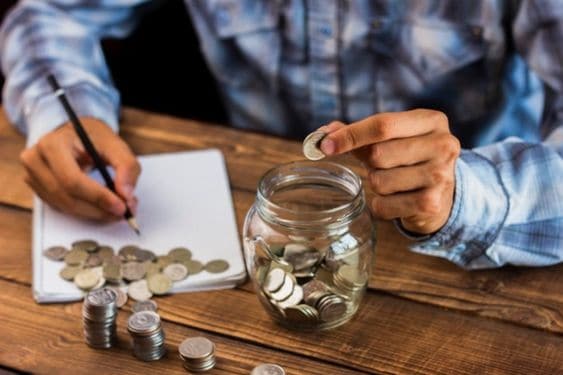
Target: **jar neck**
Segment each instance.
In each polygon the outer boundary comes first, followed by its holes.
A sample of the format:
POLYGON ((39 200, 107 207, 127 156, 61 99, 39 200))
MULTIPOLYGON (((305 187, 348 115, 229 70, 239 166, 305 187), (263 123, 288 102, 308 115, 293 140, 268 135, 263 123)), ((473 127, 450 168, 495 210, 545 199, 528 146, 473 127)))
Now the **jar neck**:
POLYGON ((341 165, 330 162, 323 162, 301 161, 282 165, 267 172, 259 182, 256 203, 257 213, 267 222, 293 230, 314 231, 337 231, 346 226, 364 210, 365 203, 361 179, 351 170, 341 165))

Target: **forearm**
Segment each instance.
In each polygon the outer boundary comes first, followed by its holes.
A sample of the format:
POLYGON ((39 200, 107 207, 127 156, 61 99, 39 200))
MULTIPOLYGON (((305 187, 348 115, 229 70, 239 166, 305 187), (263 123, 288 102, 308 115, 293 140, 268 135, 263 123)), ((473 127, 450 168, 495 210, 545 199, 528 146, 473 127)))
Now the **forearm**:
POLYGON ((28 135, 28 143, 33 144, 42 135, 65 122, 67 118, 57 102, 44 78, 47 72, 55 74, 64 87, 71 102, 79 116, 94 117, 117 129, 117 115, 119 104, 119 95, 113 86, 100 45, 100 38, 107 35, 118 36, 126 34, 132 26, 134 7, 121 6, 109 9, 86 7, 79 1, 70 2, 49 1, 21 1, 7 16, 0 32, 0 55, 3 73, 6 77, 4 92, 4 106, 10 119, 20 130, 28 135))

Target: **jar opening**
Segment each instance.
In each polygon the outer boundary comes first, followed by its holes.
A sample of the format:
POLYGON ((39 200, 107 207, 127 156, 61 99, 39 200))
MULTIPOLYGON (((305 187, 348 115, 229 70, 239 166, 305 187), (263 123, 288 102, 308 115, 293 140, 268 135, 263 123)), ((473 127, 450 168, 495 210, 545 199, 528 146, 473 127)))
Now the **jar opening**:
POLYGON ((260 216, 268 222, 288 227, 306 229, 318 229, 319 226, 332 228, 345 225, 355 218, 364 208, 363 192, 361 179, 349 169, 341 165, 330 162, 323 162, 302 161, 281 165, 267 172, 262 178, 258 186, 257 201, 257 209, 260 216))

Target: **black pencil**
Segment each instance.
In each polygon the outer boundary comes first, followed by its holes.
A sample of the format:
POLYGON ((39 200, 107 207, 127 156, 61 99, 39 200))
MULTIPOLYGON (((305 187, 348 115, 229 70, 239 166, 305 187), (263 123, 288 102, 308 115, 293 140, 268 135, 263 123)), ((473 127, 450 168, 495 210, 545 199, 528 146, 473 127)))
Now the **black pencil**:
MULTIPOLYGON (((101 174, 107 187, 113 192, 117 194, 114 183, 107 169, 105 164, 96 150, 80 121, 67 99, 63 90, 58 83, 53 74, 48 74, 47 79, 55 94, 59 99, 83 145, 84 145, 86 151, 94 161, 95 166, 101 174)), ((126 209, 124 217, 130 226, 139 236, 140 232, 134 216, 127 205, 125 203, 126 209)))

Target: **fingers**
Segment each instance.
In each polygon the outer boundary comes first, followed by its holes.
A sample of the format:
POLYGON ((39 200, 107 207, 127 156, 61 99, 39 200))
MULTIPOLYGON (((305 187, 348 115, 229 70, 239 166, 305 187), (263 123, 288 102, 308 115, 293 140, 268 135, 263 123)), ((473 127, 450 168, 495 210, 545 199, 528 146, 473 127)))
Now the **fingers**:
POLYGON ((389 170, 378 169, 370 171, 368 177, 369 186, 376 194, 385 196, 396 193, 409 191, 427 187, 430 187, 447 183, 453 184, 453 173, 449 169, 443 168, 437 168, 431 163, 425 163, 414 166, 400 167, 389 170))
POLYGON ((383 113, 372 116, 338 129, 328 135, 321 143, 321 150, 328 155, 345 153, 364 146, 393 139, 419 136, 433 131, 439 129, 448 130, 448 121, 446 116, 442 112, 423 109, 409 111, 392 113, 383 113))
POLYGON ((127 201, 128 205, 133 205, 134 195, 134 190, 139 176, 141 172, 141 168, 140 164, 126 143, 116 136, 107 139, 106 141, 99 149, 101 156, 114 168, 115 172, 114 183, 117 191, 120 196, 127 201))
MULTIPOLYGON (((48 171, 53 175, 56 182, 61 188, 65 194, 72 197, 76 200, 86 202, 93 206, 98 207, 117 216, 123 215, 125 211, 125 205, 119 197, 106 187, 95 181, 84 173, 71 153, 66 147, 58 147, 57 143, 53 141, 39 141, 38 146, 40 154, 46 159, 48 171)), ((35 173, 39 173, 36 168, 35 173)))
POLYGON ((459 141, 449 133, 431 133, 420 136, 407 138, 395 139, 378 143, 364 147, 369 151, 360 155, 364 158, 363 162, 372 168, 381 169, 388 169, 403 166, 413 165, 431 160, 442 160, 446 162, 450 161, 458 156, 459 152, 459 141))

